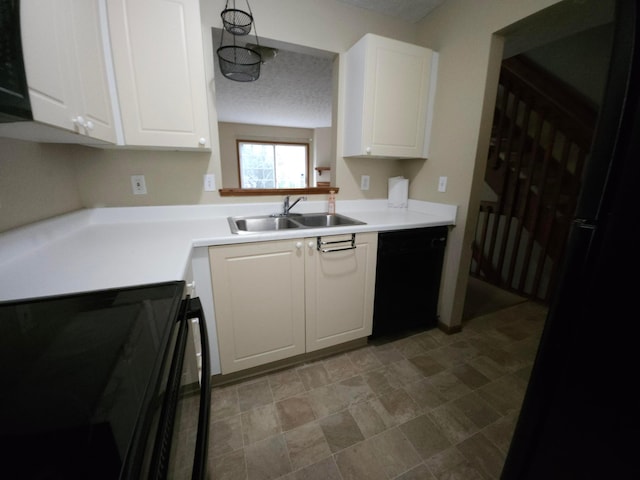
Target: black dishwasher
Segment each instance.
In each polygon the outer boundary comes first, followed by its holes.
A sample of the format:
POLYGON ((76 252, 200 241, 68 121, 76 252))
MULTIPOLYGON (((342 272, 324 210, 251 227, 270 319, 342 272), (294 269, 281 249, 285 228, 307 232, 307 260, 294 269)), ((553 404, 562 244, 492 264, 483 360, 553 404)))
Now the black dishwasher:
POLYGON ((440 226, 383 232, 378 234, 378 244, 375 295, 372 334, 370 338, 374 340, 382 340, 398 338, 422 330, 426 330, 437 326, 438 318, 437 308, 442 268, 448 230, 448 226, 440 226))

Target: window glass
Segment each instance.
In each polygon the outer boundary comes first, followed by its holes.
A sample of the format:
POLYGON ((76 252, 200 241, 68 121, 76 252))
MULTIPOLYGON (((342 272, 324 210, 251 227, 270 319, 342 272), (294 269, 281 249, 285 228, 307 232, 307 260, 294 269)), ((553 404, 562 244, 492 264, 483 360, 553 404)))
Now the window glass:
POLYGON ((238 141, 238 151, 241 188, 247 189, 270 188, 304 188, 308 186, 307 176, 308 154, 308 144, 298 144, 286 143, 238 141))

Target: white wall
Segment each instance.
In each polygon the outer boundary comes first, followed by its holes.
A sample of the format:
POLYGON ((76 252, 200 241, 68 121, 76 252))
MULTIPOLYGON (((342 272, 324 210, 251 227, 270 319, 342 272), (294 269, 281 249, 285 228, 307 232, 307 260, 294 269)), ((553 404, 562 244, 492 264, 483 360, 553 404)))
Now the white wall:
POLYGON ((72 147, 40 144, 0 138, 0 232, 26 224, 79 209, 83 207, 77 185, 73 156, 84 153, 85 147, 72 147))
POLYGON ((484 176, 500 64, 502 56, 503 39, 495 33, 514 23, 558 2, 557 0, 447 0, 420 23, 419 42, 439 52, 439 67, 430 152, 430 157, 424 165, 408 164, 410 179, 410 198, 455 204, 459 205, 457 223, 449 238, 444 267, 440 306, 441 322, 453 329, 459 328, 461 322, 471 256, 471 247, 484 176), (447 193, 437 193, 437 183, 440 176, 448 176, 447 193))

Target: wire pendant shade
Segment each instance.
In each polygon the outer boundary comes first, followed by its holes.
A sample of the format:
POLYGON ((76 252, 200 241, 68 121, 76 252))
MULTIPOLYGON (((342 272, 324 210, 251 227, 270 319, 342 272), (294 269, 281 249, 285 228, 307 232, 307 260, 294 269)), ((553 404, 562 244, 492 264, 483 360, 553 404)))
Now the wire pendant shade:
MULTIPOLYGON (((246 1, 248 12, 235 8, 235 0, 233 0, 233 8, 229 8, 229 0, 227 0, 225 8, 221 13, 223 25, 221 36, 220 46, 217 50, 218 62, 221 73, 228 79, 241 82, 248 82, 257 80, 260 75, 260 68, 262 61, 261 53, 256 49, 236 45, 236 37, 248 35, 253 27, 255 31, 254 21, 248 1, 246 1), (225 32, 232 34, 233 44, 224 45, 225 32)), ((260 47, 256 31, 255 36, 256 40, 255 44, 260 47)))

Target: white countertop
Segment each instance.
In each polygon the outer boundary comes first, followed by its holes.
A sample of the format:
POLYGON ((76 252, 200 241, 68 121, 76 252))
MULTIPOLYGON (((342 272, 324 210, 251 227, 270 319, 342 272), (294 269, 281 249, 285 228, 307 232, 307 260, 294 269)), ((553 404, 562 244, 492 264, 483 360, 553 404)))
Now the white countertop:
MULTIPOLYGON (((457 206, 410 200, 407 209, 388 208, 386 200, 358 200, 354 201, 338 201, 336 212, 367 223, 355 226, 286 230, 266 233, 232 234, 227 220, 227 216, 272 214, 281 208, 277 203, 109 208, 88 209, 57 217, 0 234, 0 301, 44 296, 186 279, 193 248, 215 245, 359 232, 383 231, 441 225, 455 225, 457 206)), ((296 204, 295 213, 326 212, 326 202, 312 201, 296 204)))

